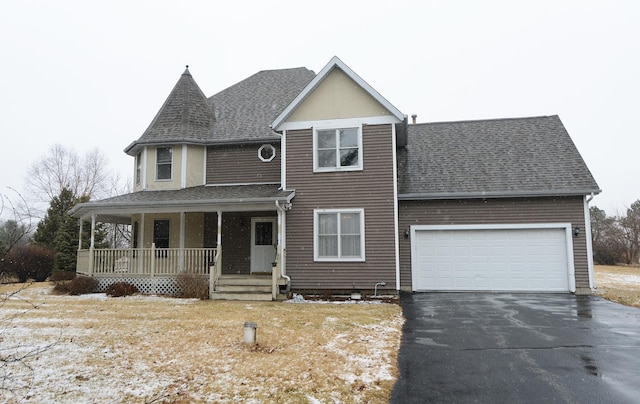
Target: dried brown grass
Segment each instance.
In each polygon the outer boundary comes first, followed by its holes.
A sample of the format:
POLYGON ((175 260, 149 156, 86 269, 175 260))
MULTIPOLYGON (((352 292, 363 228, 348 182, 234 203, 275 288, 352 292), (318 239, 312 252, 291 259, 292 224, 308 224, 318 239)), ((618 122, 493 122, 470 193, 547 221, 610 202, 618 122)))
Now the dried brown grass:
MULTIPOLYGON (((38 357, 32 365, 36 371, 42 366, 55 368, 54 381, 47 382, 47 375, 35 377, 27 403, 63 397, 62 401, 121 402, 231 402, 240 401, 273 403, 278 402, 355 402, 378 403, 388 402, 397 374, 397 354, 403 321, 400 306, 392 304, 304 304, 206 301, 149 297, 97 298, 48 295, 49 286, 31 285, 27 299, 30 303, 40 302, 38 309, 29 311, 14 320, 13 327, 19 335, 28 335, 29 343, 61 333, 55 346, 38 357), (257 346, 242 343, 244 321, 257 321, 257 346)), ((16 311, 26 304, 23 298, 5 303, 5 307, 16 311)))
POLYGON ((626 305, 640 308, 640 278, 640 268, 631 266, 611 266, 595 265, 594 267, 596 286, 596 294, 613 301, 626 305), (631 282, 634 278, 639 280, 636 282, 631 282))

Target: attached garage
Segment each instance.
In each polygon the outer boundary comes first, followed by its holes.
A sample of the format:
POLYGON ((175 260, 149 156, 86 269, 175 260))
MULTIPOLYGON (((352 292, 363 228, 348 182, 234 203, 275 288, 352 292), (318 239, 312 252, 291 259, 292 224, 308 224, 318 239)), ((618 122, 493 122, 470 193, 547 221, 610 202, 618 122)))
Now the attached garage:
POLYGON ((418 225, 411 227, 412 271, 412 283, 414 291, 468 291, 575 292, 575 284, 573 259, 572 230, 571 223, 543 223, 541 224, 485 225, 444 225, 440 226, 418 225))

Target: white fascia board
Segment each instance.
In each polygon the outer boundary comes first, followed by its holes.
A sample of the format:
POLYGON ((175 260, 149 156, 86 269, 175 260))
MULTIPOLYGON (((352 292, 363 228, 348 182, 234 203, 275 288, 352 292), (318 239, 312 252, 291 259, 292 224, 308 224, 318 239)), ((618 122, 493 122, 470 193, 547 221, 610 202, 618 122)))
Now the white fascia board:
POLYGON ((424 230, 500 230, 521 229, 554 229, 552 228, 568 229, 570 232, 572 228, 572 223, 515 223, 511 224, 473 224, 451 225, 411 225, 412 232, 424 230))
POLYGON ((340 69, 350 78, 374 98, 378 102, 386 108, 398 121, 402 121, 406 117, 402 113, 371 86, 344 63, 335 55, 329 62, 289 105, 283 111, 272 123, 271 126, 274 130, 279 131, 286 129, 283 124, 286 119, 298 106, 328 75, 336 67, 340 69))
POLYGON ((592 290, 596 288, 595 282, 595 278, 593 256, 593 250, 591 232, 590 214, 589 203, 589 199, 585 196, 583 199, 584 211, 584 215, 585 227, 584 232, 586 240, 587 250, 587 257, 589 280, 589 286, 592 290))
POLYGON ((314 128, 338 128, 351 127, 363 125, 394 124, 401 122, 392 115, 384 115, 382 116, 376 116, 352 118, 310 121, 286 122, 280 126, 279 130, 296 130, 314 128))

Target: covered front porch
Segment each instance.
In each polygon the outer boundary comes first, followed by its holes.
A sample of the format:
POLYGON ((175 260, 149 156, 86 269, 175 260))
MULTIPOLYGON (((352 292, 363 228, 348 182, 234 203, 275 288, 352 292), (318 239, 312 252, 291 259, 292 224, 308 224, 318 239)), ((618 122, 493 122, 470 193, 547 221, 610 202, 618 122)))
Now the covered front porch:
POLYGON ((211 299, 278 300, 289 288, 289 279, 286 275, 286 257, 285 238, 286 216, 294 192, 278 191, 275 186, 220 186, 174 191, 144 191, 105 200, 80 204, 70 212, 80 220, 81 227, 91 224, 89 248, 82 248, 83 240, 79 240, 76 272, 97 279, 101 288, 106 288, 109 284, 122 281, 134 284, 141 292, 171 294, 177 291, 176 278, 184 273, 208 281, 211 299), (126 248, 96 248, 94 237, 97 223, 117 223, 131 225, 130 245, 126 248), (168 203, 168 197, 178 198, 168 203), (238 198, 243 193, 247 198, 238 198))

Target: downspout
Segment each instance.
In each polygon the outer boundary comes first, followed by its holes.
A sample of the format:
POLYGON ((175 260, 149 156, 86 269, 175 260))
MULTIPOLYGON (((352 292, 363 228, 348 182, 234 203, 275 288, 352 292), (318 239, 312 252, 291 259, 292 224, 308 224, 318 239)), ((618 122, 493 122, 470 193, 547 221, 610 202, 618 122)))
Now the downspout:
POLYGON ((287 209, 282 207, 276 199, 275 204, 278 211, 281 212, 279 225, 280 229, 280 244, 281 254, 279 262, 280 272, 280 276, 287 281, 286 286, 285 293, 288 293, 290 291, 291 279, 289 276, 284 273, 284 257, 285 243, 284 220, 287 209))

